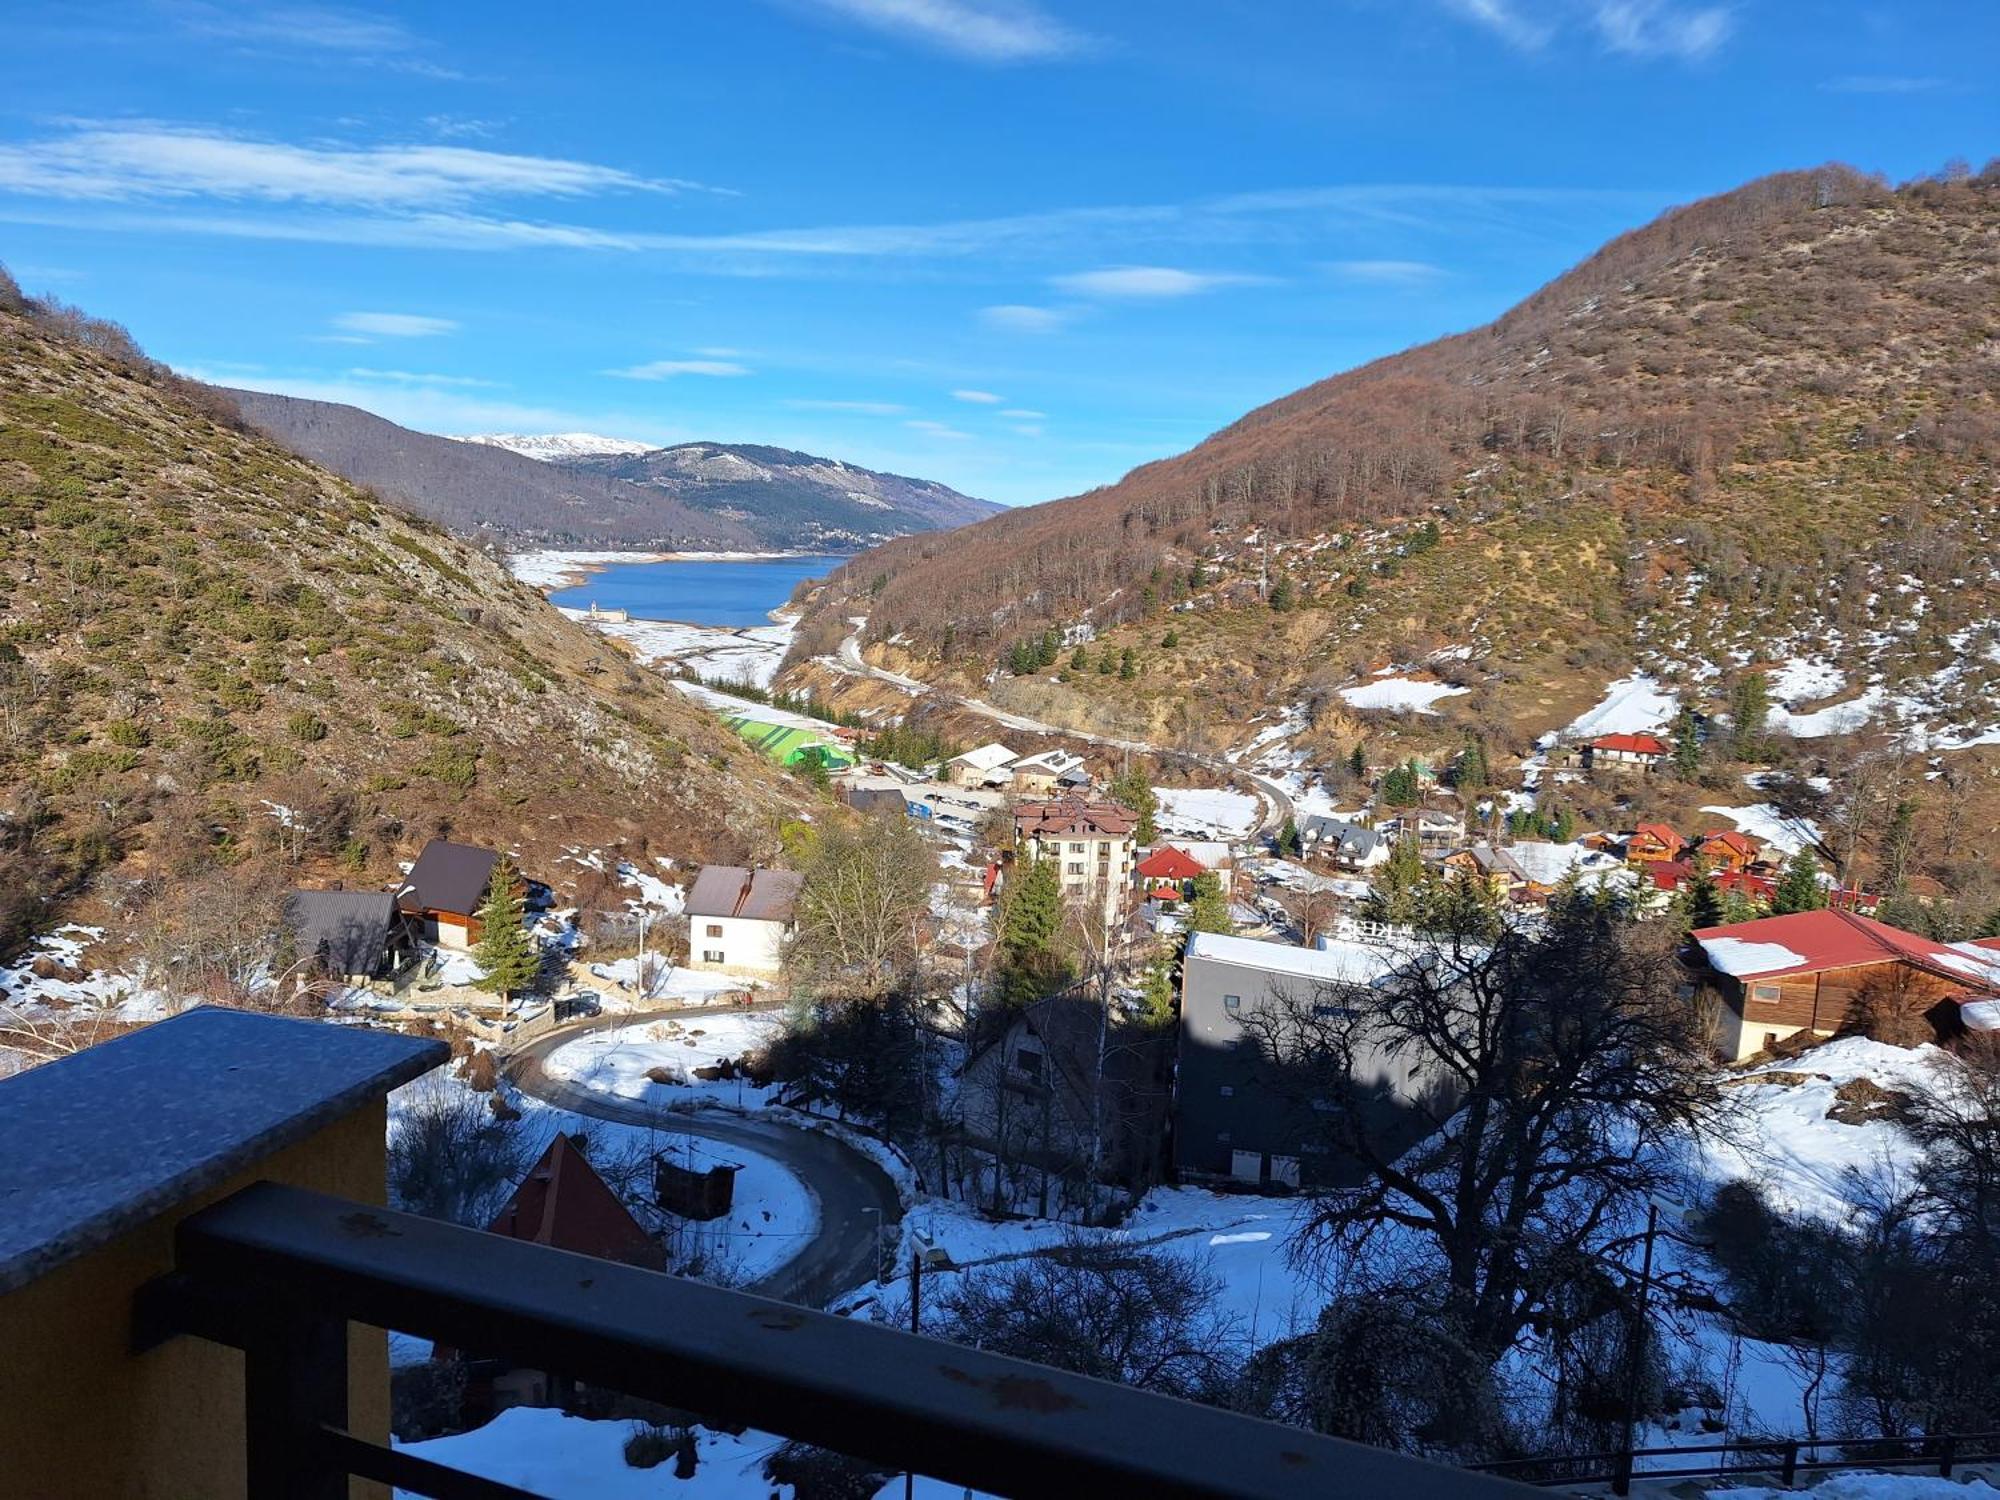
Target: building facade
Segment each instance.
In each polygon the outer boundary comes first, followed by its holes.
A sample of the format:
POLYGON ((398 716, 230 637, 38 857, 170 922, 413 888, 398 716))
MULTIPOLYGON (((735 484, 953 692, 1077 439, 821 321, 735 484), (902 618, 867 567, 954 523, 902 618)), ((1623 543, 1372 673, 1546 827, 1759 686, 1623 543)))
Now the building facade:
POLYGON ((1054 865, 1065 900, 1099 908, 1107 922, 1115 920, 1124 905, 1136 866, 1136 815, 1121 804, 1078 799, 1018 803, 1015 810, 1015 839, 1018 858, 1050 861, 1054 865))
POLYGON ((794 872, 713 865, 702 868, 689 894, 685 908, 689 923, 689 964, 692 969, 771 977, 782 970, 786 948, 795 930, 795 907, 804 879, 794 872))

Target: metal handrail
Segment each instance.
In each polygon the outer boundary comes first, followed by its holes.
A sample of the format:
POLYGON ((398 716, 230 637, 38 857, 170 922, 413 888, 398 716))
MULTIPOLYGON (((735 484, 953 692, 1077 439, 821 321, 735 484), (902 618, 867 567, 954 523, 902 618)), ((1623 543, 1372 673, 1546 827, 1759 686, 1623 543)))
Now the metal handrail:
POLYGON ((523 1493, 479 1479, 438 1481, 434 1467, 345 1432, 345 1327, 349 1320, 421 1336, 664 1404, 1004 1496, 1143 1494, 1161 1500, 1274 1500, 1383 1495, 1491 1500, 1534 1493, 1517 1483, 767 1299, 272 1183, 258 1183, 183 1220, 176 1230, 176 1272, 141 1295, 139 1342, 187 1333, 245 1349, 250 1492, 343 1497, 348 1473, 383 1476, 419 1494, 515 1497, 523 1493))

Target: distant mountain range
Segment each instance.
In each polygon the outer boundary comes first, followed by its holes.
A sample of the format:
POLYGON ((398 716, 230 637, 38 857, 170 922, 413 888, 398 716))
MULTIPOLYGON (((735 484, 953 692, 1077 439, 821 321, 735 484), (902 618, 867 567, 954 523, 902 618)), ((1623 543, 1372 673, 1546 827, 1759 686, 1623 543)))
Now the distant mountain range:
POLYGON ((226 391, 249 424, 293 452, 453 530, 520 545, 673 550, 762 548, 845 552, 985 518, 1003 508, 928 481, 881 473, 802 453, 753 445, 687 444, 662 449, 594 434, 496 434, 457 439, 411 431, 356 407, 234 389, 226 391))
POLYGON ((456 441, 496 447, 545 462, 559 462, 570 459, 606 455, 635 455, 650 451, 655 446, 642 441, 610 437, 598 434, 574 432, 550 434, 499 433, 461 436, 456 441))

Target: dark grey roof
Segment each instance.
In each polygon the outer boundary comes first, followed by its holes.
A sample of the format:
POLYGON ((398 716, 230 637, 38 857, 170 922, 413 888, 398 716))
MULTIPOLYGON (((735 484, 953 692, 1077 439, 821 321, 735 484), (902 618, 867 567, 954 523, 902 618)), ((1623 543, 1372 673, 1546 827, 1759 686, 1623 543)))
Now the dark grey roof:
POLYGON ((0 1293, 8 1292, 97 1247, 447 1060, 446 1044, 389 1033, 203 1007, 26 1072, 0 1085, 0 1138, 12 1147, 0 1155, 0 1293))
POLYGON ((408 912, 441 912, 469 917, 479 912, 499 856, 491 850, 434 839, 424 847, 397 894, 398 904, 408 912))
POLYGON ((339 975, 370 975, 381 961, 395 913, 395 897, 388 892, 296 890, 286 899, 285 921, 292 934, 300 958, 309 959, 324 951, 329 968, 339 975))
POLYGON ((1302 838, 1309 843, 1332 845, 1342 853, 1357 858, 1366 858, 1382 839, 1378 830, 1344 820, 1323 815, 1309 817, 1300 831, 1302 838))
POLYGON ((784 922, 790 920, 804 878, 795 872, 714 865, 702 868, 686 900, 686 914, 691 917, 733 917, 784 922))

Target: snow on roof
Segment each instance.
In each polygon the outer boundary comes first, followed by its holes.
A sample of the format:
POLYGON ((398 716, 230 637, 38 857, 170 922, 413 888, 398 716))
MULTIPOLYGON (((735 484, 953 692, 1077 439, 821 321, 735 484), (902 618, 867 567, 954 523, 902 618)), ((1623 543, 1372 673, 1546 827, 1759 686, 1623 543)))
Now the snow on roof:
POLYGON ((1231 862, 1232 856, 1229 844, 1220 841, 1168 838, 1160 840, 1160 847, 1174 849, 1190 857, 1209 869, 1218 869, 1231 862))
POLYGON ((1373 984, 1400 968, 1400 955, 1390 948, 1370 944, 1320 939, 1321 946, 1309 949, 1293 945, 1213 933, 1193 933, 1189 938, 1185 956, 1252 969, 1271 974, 1329 983, 1373 984))
POLYGON ((1698 941, 1712 966, 1734 977, 1746 977, 1777 973, 1806 966, 1809 960, 1779 943, 1759 942, 1729 937, 1698 937, 1698 941))
POLYGON ((1082 764, 1083 756, 1062 749, 1054 749, 1023 757, 1011 764, 1017 773, 1023 770, 1044 770, 1059 775, 1082 764))
POLYGON ((1620 870, 1624 864, 1615 857, 1576 843, 1558 843, 1542 841, 1520 841, 1509 846, 1508 851, 1529 879, 1538 884, 1554 886, 1573 870, 1583 872, 1620 870))
POLYGON ((982 771, 992 771, 1013 762, 1016 758, 1013 752, 1004 745, 994 742, 976 748, 953 758, 951 764, 963 764, 982 771))

